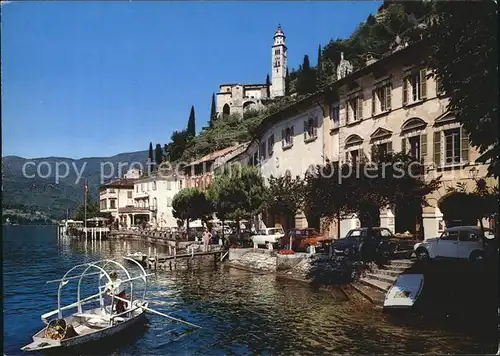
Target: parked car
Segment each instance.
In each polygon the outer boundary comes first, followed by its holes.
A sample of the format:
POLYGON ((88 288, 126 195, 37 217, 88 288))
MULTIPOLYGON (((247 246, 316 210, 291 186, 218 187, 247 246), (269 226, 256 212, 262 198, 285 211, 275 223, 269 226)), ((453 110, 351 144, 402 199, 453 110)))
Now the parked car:
POLYGON ((343 255, 351 257, 359 254, 360 244, 369 242, 370 237, 375 239, 376 252, 386 258, 390 257, 397 250, 398 244, 394 241, 395 237, 391 231, 387 228, 381 227, 372 227, 373 236, 371 237, 367 235, 367 228, 361 228, 351 229, 344 238, 339 239, 333 242, 333 248, 336 253, 342 253, 343 255))
POLYGON ((285 235, 283 229, 274 227, 272 228, 266 228, 261 230, 255 235, 251 237, 252 242, 255 244, 260 245, 264 245, 269 248, 269 244, 274 244, 278 243, 281 238, 285 235))
POLYGON ((280 241, 280 245, 286 249, 290 249, 290 236, 292 239, 292 247, 291 249, 295 251, 302 250, 309 252, 311 246, 315 246, 317 251, 321 251, 328 247, 333 240, 324 235, 319 233, 316 229, 312 228, 300 229, 295 228, 287 231, 285 235, 280 241))
POLYGON ((488 229, 484 229, 484 235, 480 227, 476 226, 457 226, 448 228, 442 233, 440 237, 432 238, 427 239, 414 245, 414 249, 417 259, 421 260, 430 259, 467 259, 472 262, 480 260, 484 257, 484 252, 485 242, 494 240, 495 236, 492 230, 488 229))

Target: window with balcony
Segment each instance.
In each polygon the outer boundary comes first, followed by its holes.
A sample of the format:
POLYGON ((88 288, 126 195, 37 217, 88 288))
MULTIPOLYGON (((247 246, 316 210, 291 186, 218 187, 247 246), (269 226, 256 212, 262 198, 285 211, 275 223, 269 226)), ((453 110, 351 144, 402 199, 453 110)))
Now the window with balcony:
POLYGON ((306 121, 304 121, 304 140, 305 142, 309 142, 317 138, 318 117, 311 117, 306 121))
POLYGON ((357 122, 361 120, 362 120, 363 114, 363 99, 361 95, 358 96, 347 101, 346 109, 347 119, 347 124, 349 124, 357 122))
POLYGON ((285 149, 292 147, 293 143, 294 131, 294 126, 290 126, 285 129, 282 130, 282 148, 285 149))
POLYGON ((116 201, 115 199, 111 199, 110 202, 110 209, 116 209, 116 201))
POLYGON ((387 155, 392 154, 392 141, 387 141, 389 142, 385 142, 372 145, 372 152, 371 157, 372 161, 377 162, 379 162, 383 160, 387 155))
POLYGON ((331 111, 332 127, 334 129, 339 127, 340 119, 340 109, 339 105, 335 105, 337 106, 333 106, 331 111))
POLYGON ((408 105, 425 99, 427 95, 427 82, 426 71, 427 70, 423 69, 415 73, 412 73, 406 76, 403 81, 403 105, 408 105))
POLYGON ((377 115, 391 110, 391 106, 392 86, 391 84, 387 84, 379 88, 378 88, 372 92, 372 115, 377 115))
POLYGON ((268 151, 268 155, 269 157, 273 155, 274 143, 274 134, 273 134, 268 138, 267 147, 268 151))
POLYGON ((130 199, 133 197, 133 193, 130 191, 128 191, 127 194, 127 198, 130 199))

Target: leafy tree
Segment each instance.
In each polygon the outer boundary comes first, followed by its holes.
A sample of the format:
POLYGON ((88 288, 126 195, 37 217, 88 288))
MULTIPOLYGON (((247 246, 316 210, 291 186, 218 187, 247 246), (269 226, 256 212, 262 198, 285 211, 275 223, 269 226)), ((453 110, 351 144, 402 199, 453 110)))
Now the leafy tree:
POLYGON ((191 107, 191 108, 187 126, 187 131, 189 138, 192 138, 196 136, 195 119, 195 115, 194 106, 191 107))
POLYGON ((274 214, 283 216, 286 218, 287 226, 291 228, 295 226, 295 216, 304 208, 305 192, 305 182, 298 176, 292 179, 291 175, 286 174, 277 178, 272 176, 268 179, 268 190, 267 194, 266 207, 271 210, 274 214))
POLYGON ((150 173, 151 169, 152 171, 151 165, 152 167, 153 157, 153 151, 152 142, 150 142, 149 149, 149 157, 148 155, 149 160, 148 164, 149 166, 148 168, 150 173))
POLYGON ((453 2, 434 2, 431 25, 427 37, 431 46, 431 53, 427 56, 429 65, 434 71, 449 99, 448 109, 454 113, 468 133, 472 145, 476 146, 483 155, 482 162, 491 159, 488 174, 498 177, 500 173, 500 151, 498 133, 498 54, 497 34, 498 28, 497 2, 489 1, 467 3, 453 2))
POLYGON ((216 112, 216 108, 215 93, 213 93, 212 96, 211 108, 210 113, 209 126, 210 128, 214 126, 213 125, 214 122, 217 118, 216 112))
POLYGON ((172 201, 173 215, 178 220, 186 221, 187 230, 189 227, 189 222, 193 220, 200 219, 206 222, 208 217, 212 211, 212 207, 211 203, 206 197, 205 193, 196 188, 184 188, 174 196, 172 201))
POLYGON ((209 195, 213 201, 215 207, 215 211, 220 220, 229 219, 237 221, 239 230, 239 220, 246 219, 254 220, 252 218, 263 211, 266 198, 266 188, 260 172, 257 168, 249 166, 226 166, 216 176, 209 189, 209 195))
POLYGON ((473 191, 468 191, 466 185, 462 183, 458 183, 456 187, 452 187, 448 188, 449 195, 440 202, 439 207, 443 214, 444 220, 448 222, 456 221, 460 221, 465 224, 475 225, 478 221, 483 229, 483 219, 498 219, 498 198, 499 192, 498 187, 489 187, 484 179, 480 179, 476 181, 476 185, 473 191), (469 207, 464 210, 464 206, 469 207))
POLYGON ((158 168, 162 161, 163 155, 162 148, 160 144, 156 144, 155 151, 155 158, 156 166, 155 170, 158 170, 158 168))
POLYGON ((440 187, 440 177, 427 182, 422 178, 423 166, 414 161, 412 157, 401 153, 385 155, 376 163, 372 162, 362 161, 352 165, 345 164, 340 166, 336 164, 329 163, 324 166, 315 167, 306 176, 307 187, 306 194, 306 209, 315 211, 323 217, 330 218, 334 217, 338 218, 353 213, 357 214, 362 226, 370 228, 378 224, 379 214, 379 209, 383 207, 393 207, 402 202, 411 202, 425 206, 427 202, 425 197, 440 187))
POLYGON ((316 91, 316 75, 314 69, 310 67, 308 55, 305 55, 301 69, 298 77, 296 86, 298 95, 305 95, 310 94, 316 91))
POLYGON ((269 74, 267 74, 266 79, 266 90, 267 98, 270 98, 271 96, 270 90, 270 86, 271 86, 269 74))
POLYGON ((188 140, 188 134, 186 130, 180 131, 174 131, 171 136, 171 141, 168 145, 167 150, 167 154, 171 162, 176 162, 181 159, 183 154, 186 149, 188 140))

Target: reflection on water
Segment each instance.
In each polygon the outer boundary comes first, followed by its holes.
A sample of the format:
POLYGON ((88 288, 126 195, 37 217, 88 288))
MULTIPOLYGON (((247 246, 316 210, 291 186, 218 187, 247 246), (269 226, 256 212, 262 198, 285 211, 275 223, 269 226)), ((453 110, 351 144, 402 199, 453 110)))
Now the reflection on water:
MULTIPOLYGON (((153 314, 148 314, 147 330, 136 330, 136 336, 122 337, 102 354, 123 355, 194 355, 266 354, 307 355, 346 353, 484 353, 496 351, 496 340, 474 338, 463 333, 442 331, 435 327, 414 323, 405 327, 395 325, 385 314, 326 291, 314 291, 307 285, 297 282, 214 265, 211 259, 186 268, 158 273, 150 279, 148 297, 152 307, 160 311, 202 326, 202 329, 194 329, 153 314)), ((73 241, 69 239, 58 239, 54 228, 40 227, 4 227, 4 352, 8 355, 20 354, 19 348, 30 341, 32 334, 42 327, 40 315, 55 308, 57 286, 44 284, 46 280, 60 278, 65 271, 77 263, 104 258, 117 258, 126 252, 127 246, 120 241, 73 241)), ((148 243, 131 242, 130 251, 148 252, 148 243)), ((158 253, 165 253, 167 248, 158 246, 158 253)), ((97 353, 95 348, 88 353, 97 353)))

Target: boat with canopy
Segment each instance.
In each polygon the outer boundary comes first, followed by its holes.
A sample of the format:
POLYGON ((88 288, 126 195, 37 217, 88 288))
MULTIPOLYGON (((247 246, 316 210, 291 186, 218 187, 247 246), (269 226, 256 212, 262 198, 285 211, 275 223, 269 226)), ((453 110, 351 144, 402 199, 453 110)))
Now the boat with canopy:
POLYGON ((115 335, 130 328, 144 320, 146 311, 198 328, 199 326, 154 310, 149 308, 146 296, 148 275, 141 264, 131 258, 123 257, 123 259, 137 266, 135 272, 139 271, 138 275, 134 275, 120 263, 114 260, 108 259, 76 265, 65 273, 61 279, 49 281, 46 283, 59 283, 57 298, 57 309, 40 316, 46 326, 32 337, 33 341, 20 349, 27 352, 75 347, 115 335), (70 282, 77 282, 76 291, 77 297, 76 302, 65 305, 61 305, 62 291, 70 282), (98 293, 82 298, 82 285, 92 279, 97 280, 98 293), (76 311, 64 317, 63 312, 75 309, 76 311), (141 280, 142 288, 135 288, 141 280), (84 305, 91 305, 88 309, 84 311, 84 305))

